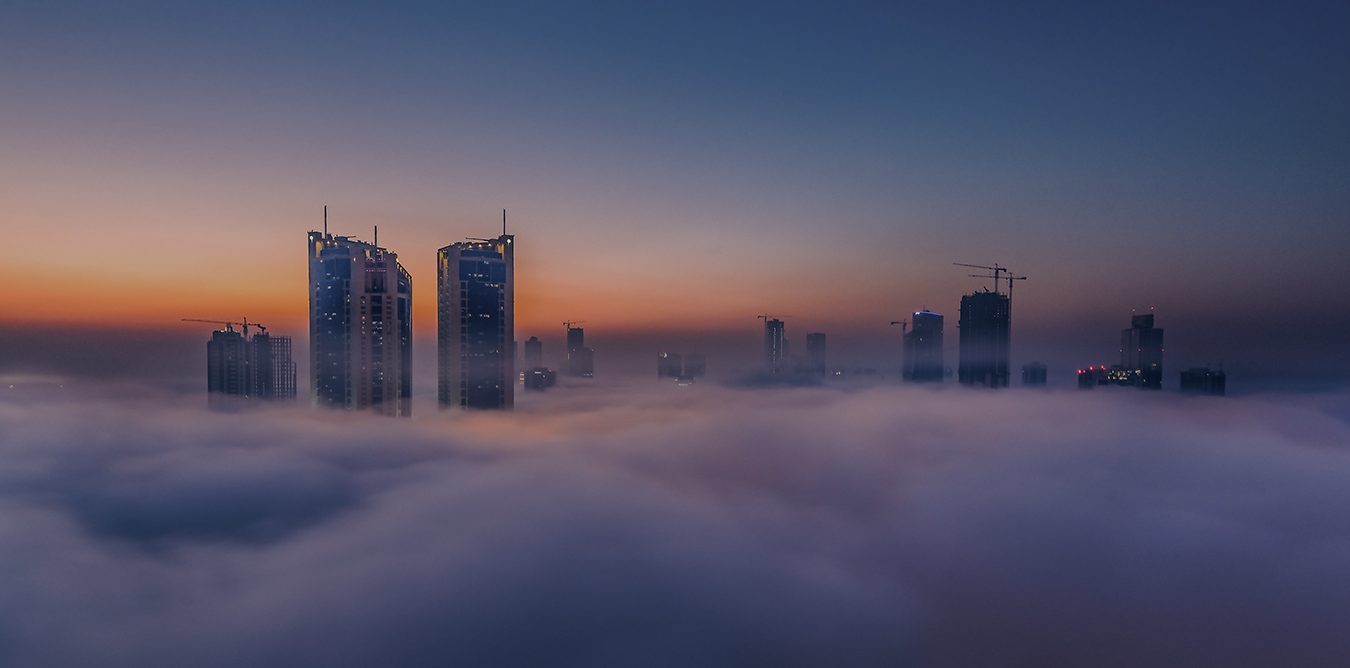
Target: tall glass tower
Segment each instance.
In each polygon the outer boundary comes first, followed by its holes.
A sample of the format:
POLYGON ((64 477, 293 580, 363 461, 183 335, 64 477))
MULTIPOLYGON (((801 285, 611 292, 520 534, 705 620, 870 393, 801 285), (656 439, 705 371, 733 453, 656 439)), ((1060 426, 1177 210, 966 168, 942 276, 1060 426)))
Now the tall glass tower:
POLYGON ((495 239, 456 242, 438 250, 438 399, 440 406, 470 409, 511 409, 514 404, 514 236, 504 234, 495 239))
POLYGON ((310 367, 311 401, 316 406, 371 410, 388 416, 411 416, 411 275, 398 263, 396 254, 382 247, 348 237, 331 235, 325 232, 309 231, 310 367))

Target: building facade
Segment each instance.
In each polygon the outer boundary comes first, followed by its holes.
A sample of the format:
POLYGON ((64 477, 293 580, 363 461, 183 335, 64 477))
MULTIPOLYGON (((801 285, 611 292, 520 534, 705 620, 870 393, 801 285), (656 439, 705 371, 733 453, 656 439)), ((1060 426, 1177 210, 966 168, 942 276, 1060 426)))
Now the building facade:
POLYGON ((229 325, 223 329, 215 331, 207 345, 207 365, 208 405, 223 406, 234 400, 225 398, 250 399, 294 399, 296 392, 296 367, 291 355, 291 338, 286 336, 272 336, 264 332, 247 339, 229 325))
POLYGON ((1021 373, 1021 381, 1023 386, 1044 386, 1047 384, 1048 376, 1047 366, 1043 363, 1037 362, 1032 362, 1022 366, 1021 373))
POLYGON ((583 328, 566 324, 567 357, 567 371, 570 376, 592 378, 594 374, 594 351, 590 348, 585 346, 585 332, 583 328))
POLYGON ((805 351, 806 355, 805 368, 809 374, 823 376, 827 374, 827 338, 825 333, 816 332, 806 334, 805 345, 805 351))
POLYGON ((1007 295, 985 290, 962 297, 960 304, 959 335, 960 346, 958 376, 959 382, 965 385, 997 388, 1009 386, 1010 331, 1010 300, 1007 295))
POLYGON ((514 405, 515 370, 514 331, 514 236, 504 234, 495 239, 456 242, 438 250, 438 401, 441 408, 484 409, 511 409, 514 405))
POLYGON ((1196 367, 1185 370, 1180 373, 1180 391, 1185 394, 1223 396, 1226 392, 1226 373, 1221 369, 1213 369, 1206 367, 1196 367))
POLYGON ((941 382, 945 375, 943 348, 944 342, 944 315, 925 309, 912 314, 912 329, 904 335, 903 348, 903 369, 902 374, 905 380, 912 382, 941 382))
POLYGON ((215 407, 228 405, 232 398, 247 398, 252 390, 249 347, 244 337, 229 326, 222 330, 214 331, 207 345, 207 375, 208 405, 215 407))
POLYGON ((785 323, 781 320, 776 318, 766 318, 764 324, 764 353, 767 366, 771 372, 777 373, 781 370, 786 357, 785 323))
POLYGON ((411 416, 411 277, 398 261, 396 254, 384 248, 349 237, 311 231, 309 235, 310 360, 311 400, 315 406, 371 411, 390 416, 411 416))
POLYGON ((1133 373, 1137 379, 1135 384, 1144 389, 1161 389, 1163 369, 1163 329, 1154 327, 1154 314, 1132 315, 1130 328, 1121 331, 1121 367, 1133 373))

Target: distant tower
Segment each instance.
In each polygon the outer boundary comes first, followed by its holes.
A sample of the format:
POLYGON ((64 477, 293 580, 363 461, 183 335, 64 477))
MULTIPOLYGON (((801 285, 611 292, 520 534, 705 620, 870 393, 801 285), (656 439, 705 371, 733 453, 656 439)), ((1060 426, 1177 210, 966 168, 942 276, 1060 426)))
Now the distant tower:
POLYGON ((904 336, 904 365, 903 376, 908 382, 941 382, 944 377, 943 338, 944 318, 942 314, 924 309, 913 314, 912 319, 913 328, 904 336))
POLYGON ((764 347, 766 362, 770 370, 775 373, 779 371, 783 363, 786 354, 785 345, 785 327, 783 321, 777 318, 766 318, 764 325, 765 336, 764 347))
POLYGON ((308 232, 310 324, 310 382, 313 405, 349 409, 369 409, 382 414, 405 417, 411 415, 411 277, 398 262, 396 254, 375 244, 328 234, 326 230, 308 232))
POLYGON ((251 375, 249 370, 250 360, 249 350, 244 337, 227 324, 224 330, 213 331, 211 340, 207 343, 207 374, 208 404, 212 406, 225 405, 228 401, 223 397, 235 397, 244 398, 249 396, 251 375))
POLYGON ((1010 328, 1010 300, 1007 295, 983 290, 962 297, 960 304, 959 337, 960 343, 959 382, 966 385, 996 388, 1009 386, 1010 328))
POLYGON ((1045 386, 1047 383, 1047 368, 1045 364, 1038 362, 1024 364, 1021 371, 1022 375, 1022 385, 1027 386, 1045 386))
POLYGON ((563 323, 566 328, 567 354, 567 371, 569 375, 579 377, 592 377, 594 373, 594 351, 585 346, 585 332, 583 328, 576 326, 571 322, 563 323))
POLYGON ((1221 369, 1216 370, 1206 367, 1196 367, 1180 372, 1180 391, 1184 394, 1223 396, 1226 391, 1226 373, 1221 369))
POLYGON ((542 343, 537 336, 532 336, 524 343, 524 360, 526 370, 534 369, 543 367, 542 343))
POLYGON ((806 347, 807 367, 809 372, 815 375, 825 375, 827 371, 826 344, 826 334, 817 332, 806 334, 806 347))
POLYGON ((514 404, 515 371, 514 330, 514 237, 505 233, 495 239, 461 241, 440 248, 437 253, 438 281, 438 399, 441 408, 490 409, 511 409, 514 404))
POLYGON ((677 379, 684 374, 684 367, 682 357, 679 353, 672 353, 660 352, 657 357, 657 378, 666 378, 677 379))
POLYGON ((1146 389, 1161 389, 1163 348, 1163 330, 1154 326, 1154 314, 1132 315, 1130 328, 1121 331, 1121 366, 1133 375, 1135 384, 1146 389))
POLYGON ((689 379, 703 378, 706 374, 706 356, 700 353, 690 353, 684 356, 682 377, 689 379))

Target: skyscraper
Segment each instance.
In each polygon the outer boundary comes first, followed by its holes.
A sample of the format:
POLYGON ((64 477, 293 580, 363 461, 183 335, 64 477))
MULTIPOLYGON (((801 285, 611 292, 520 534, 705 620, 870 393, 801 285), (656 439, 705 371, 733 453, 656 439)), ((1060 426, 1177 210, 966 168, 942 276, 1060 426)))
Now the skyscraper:
POLYGON ((534 369, 543 367, 542 348, 542 343, 537 336, 531 336, 524 344, 524 362, 526 370, 534 369))
POLYGON ((985 290, 963 296, 960 303, 959 336, 960 345, 959 382, 966 385, 992 387, 1006 387, 1009 383, 1010 333, 1010 300, 1007 295, 985 290))
POLYGON ((246 342, 242 335, 227 324, 226 329, 214 331, 207 345, 207 373, 208 405, 213 407, 226 406, 231 400, 226 397, 246 398, 250 394, 251 384, 249 369, 249 350, 246 342))
POLYGON ((511 409, 514 404, 514 235, 503 234, 496 239, 455 242, 438 250, 438 399, 441 406, 474 409, 511 409))
POLYGON ((945 372, 943 350, 944 315, 925 309, 913 314, 912 328, 904 337, 903 377, 909 382, 942 382, 945 372))
POLYGON ((585 332, 583 328, 574 326, 570 323, 565 323, 567 347, 567 369, 569 375, 580 377, 592 377, 594 373, 594 350, 585 346, 585 332))
POLYGON ((1047 367, 1044 363, 1036 362, 1031 362, 1022 366, 1022 384, 1025 386, 1045 386, 1047 383, 1047 367))
POLYGON ((309 231, 310 366, 312 403, 317 406, 351 409, 366 409, 394 417, 411 415, 411 277, 399 263, 395 253, 371 243, 327 233, 326 219, 324 232, 309 231))
POLYGON ((806 370, 813 375, 825 375, 827 371, 826 344, 826 334, 817 332, 806 334, 806 370))
POLYGON ((1121 366, 1132 373, 1136 379, 1135 384, 1146 389, 1161 389, 1162 376, 1163 330, 1154 326, 1154 315, 1150 313, 1142 315, 1134 315, 1131 319, 1131 327, 1121 331, 1121 366))
POLYGON ((776 373, 780 370, 785 358, 785 325, 781 319, 765 317, 764 326, 765 339, 764 348, 766 362, 771 372, 776 373))

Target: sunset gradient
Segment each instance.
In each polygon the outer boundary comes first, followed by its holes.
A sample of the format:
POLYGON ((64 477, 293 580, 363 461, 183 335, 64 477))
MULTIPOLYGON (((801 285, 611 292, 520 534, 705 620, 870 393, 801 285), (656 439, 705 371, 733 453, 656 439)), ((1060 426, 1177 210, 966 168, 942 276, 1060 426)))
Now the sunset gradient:
POLYGON ((10 257, 0 268, 0 329, 66 327, 101 332, 174 332, 199 341, 203 331, 179 317, 245 317, 300 336, 306 317, 304 238, 328 204, 332 232, 370 238, 373 226, 414 277, 414 331, 425 340, 434 330, 434 251, 451 240, 496 234, 502 207, 518 240, 517 335, 559 338, 563 319, 586 320, 588 331, 648 355, 664 340, 756 340, 757 312, 791 313, 790 336, 820 329, 861 357, 893 349, 896 332, 885 323, 923 307, 953 313, 960 295, 982 285, 951 262, 1003 263, 1026 275, 1014 311, 1015 359, 1112 353, 1114 334, 1132 309, 1155 307, 1183 359, 1241 366, 1278 336, 1295 337, 1299 370, 1350 371, 1343 343, 1350 326, 1344 259, 1350 247, 1350 83, 1347 8, 1321 4, 1271 20, 1263 4, 1240 4, 1219 12, 1160 3, 1042 13, 991 2, 942 13, 936 7, 775 5, 769 11, 704 4, 576 10, 547 3, 397 11, 352 4, 18 3, 0 9, 0 222, 10 257))

